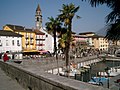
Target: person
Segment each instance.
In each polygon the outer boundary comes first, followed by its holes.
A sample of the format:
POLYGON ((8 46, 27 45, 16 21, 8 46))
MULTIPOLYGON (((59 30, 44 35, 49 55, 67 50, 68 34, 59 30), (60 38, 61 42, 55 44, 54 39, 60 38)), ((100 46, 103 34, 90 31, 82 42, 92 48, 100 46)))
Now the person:
POLYGON ((6 52, 3 57, 4 62, 9 61, 9 59, 8 55, 9 51, 6 51, 6 52))

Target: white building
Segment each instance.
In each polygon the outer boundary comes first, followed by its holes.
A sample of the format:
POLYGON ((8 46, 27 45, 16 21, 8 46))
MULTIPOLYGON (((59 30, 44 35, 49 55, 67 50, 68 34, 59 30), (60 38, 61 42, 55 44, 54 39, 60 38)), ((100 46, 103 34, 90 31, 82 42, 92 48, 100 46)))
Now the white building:
MULTIPOLYGON (((41 47, 43 50, 48 51, 51 53, 53 53, 54 49, 54 40, 52 35, 48 34, 48 33, 44 28, 43 30, 42 23, 42 13, 39 5, 38 5, 36 10, 35 19, 35 23, 36 29, 40 31, 41 32, 45 33, 42 38, 46 40, 42 41, 42 44, 43 45, 45 45, 41 47)), ((37 42, 41 42, 41 41, 37 41, 37 42)), ((40 48, 39 46, 38 48, 40 48)))
POLYGON ((45 38, 45 33, 41 32, 42 31, 35 29, 37 30, 34 30, 36 34, 36 49, 39 51, 41 51, 45 49, 45 40, 46 36, 45 38))
POLYGON ((45 33, 45 43, 44 41, 45 45, 44 49, 50 52, 51 53, 55 52, 54 51, 54 40, 53 36, 47 33, 48 32, 44 30, 46 29, 43 29, 39 30, 45 33))
POLYGON ((17 54, 16 57, 18 54, 19 52, 19 55, 22 50, 22 40, 21 42, 22 38, 22 35, 14 33, 14 32, 4 30, 0 30, 0 53, 5 53, 7 51, 11 52, 10 53, 15 55, 16 54, 17 54))

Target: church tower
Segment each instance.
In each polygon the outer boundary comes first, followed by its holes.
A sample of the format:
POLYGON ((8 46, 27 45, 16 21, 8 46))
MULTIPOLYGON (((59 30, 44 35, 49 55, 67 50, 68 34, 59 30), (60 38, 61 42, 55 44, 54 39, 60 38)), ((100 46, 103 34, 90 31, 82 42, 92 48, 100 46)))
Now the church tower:
POLYGON ((42 26, 42 15, 41 10, 39 4, 38 5, 36 11, 35 19, 35 23, 36 29, 40 30, 40 29, 42 26))

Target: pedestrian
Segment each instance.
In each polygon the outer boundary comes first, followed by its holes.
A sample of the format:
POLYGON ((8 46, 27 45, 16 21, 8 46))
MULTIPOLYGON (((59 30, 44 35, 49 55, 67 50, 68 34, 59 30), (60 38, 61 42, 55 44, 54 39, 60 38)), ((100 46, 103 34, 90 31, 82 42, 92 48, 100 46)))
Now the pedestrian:
POLYGON ((9 57, 8 56, 9 51, 6 51, 6 54, 5 52, 3 58, 4 62, 9 61, 9 57))

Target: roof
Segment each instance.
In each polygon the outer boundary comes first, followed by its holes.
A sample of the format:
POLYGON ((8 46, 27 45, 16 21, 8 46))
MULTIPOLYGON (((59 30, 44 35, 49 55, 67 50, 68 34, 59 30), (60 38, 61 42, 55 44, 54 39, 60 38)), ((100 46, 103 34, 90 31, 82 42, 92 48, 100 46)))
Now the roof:
POLYGON ((37 11, 41 11, 39 3, 36 10, 37 11))
POLYGON ((34 30, 36 34, 44 35, 46 34, 42 32, 37 29, 34 30))
POLYGON ((93 32, 82 32, 84 33, 79 33, 79 35, 91 34, 96 34, 93 32))
POLYGON ((88 36, 84 36, 78 35, 72 35, 73 37, 80 38, 88 38, 88 36))
POLYGON ((11 31, 1 30, 0 31, 0 36, 11 36, 18 37, 22 37, 22 35, 20 34, 15 33, 11 31))
POLYGON ((31 29, 26 28, 23 26, 15 25, 7 24, 4 26, 7 26, 13 30, 15 31, 26 32, 33 32, 33 30, 31 29))
POLYGON ((106 38, 104 36, 98 35, 95 35, 91 36, 87 36, 90 38, 106 38))

